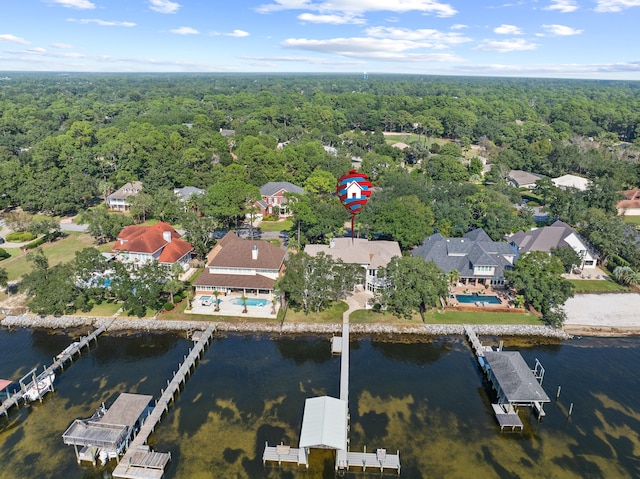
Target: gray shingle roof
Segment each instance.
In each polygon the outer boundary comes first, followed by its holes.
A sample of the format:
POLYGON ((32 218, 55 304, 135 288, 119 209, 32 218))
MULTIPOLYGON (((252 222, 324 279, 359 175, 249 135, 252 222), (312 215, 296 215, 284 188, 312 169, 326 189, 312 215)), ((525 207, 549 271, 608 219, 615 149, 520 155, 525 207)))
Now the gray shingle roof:
POLYGON ((499 278, 504 276, 504 269, 512 267, 512 260, 515 254, 513 250, 506 242, 493 242, 483 230, 481 228, 468 232, 463 238, 446 238, 438 233, 431 235, 424 240, 423 244, 412 251, 412 256, 421 256, 427 261, 433 261, 446 273, 456 269, 462 278, 485 277, 488 275, 477 276, 474 273, 474 266, 493 266, 495 270, 493 277, 499 278))
POLYGON ((260 187, 260 194, 263 196, 272 196, 283 189, 286 192, 302 194, 304 193, 304 189, 289 182, 270 182, 260 187))

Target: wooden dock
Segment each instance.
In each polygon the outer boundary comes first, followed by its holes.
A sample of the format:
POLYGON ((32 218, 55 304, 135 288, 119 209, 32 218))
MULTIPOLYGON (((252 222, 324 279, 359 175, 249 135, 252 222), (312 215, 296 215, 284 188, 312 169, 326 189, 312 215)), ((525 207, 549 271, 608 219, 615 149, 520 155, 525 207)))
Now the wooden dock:
POLYGON ((464 325, 465 334, 477 358, 479 364, 496 393, 498 400, 497 404, 492 404, 493 410, 501 430, 522 431, 523 425, 516 410, 520 406, 532 407, 540 419, 544 416, 543 403, 550 401, 542 387, 542 380, 544 376, 544 369, 537 358, 535 368, 531 371, 518 351, 503 351, 502 341, 497 350, 489 346, 484 346, 477 337, 472 327, 464 325))
POLYGON ((27 384, 20 382, 21 389, 15 392, 0 404, 0 416, 5 415, 8 419, 8 412, 14 406, 18 406, 26 401, 25 394, 27 389, 55 373, 59 370, 63 370, 66 363, 73 360, 75 355, 80 355, 82 351, 85 347, 89 349, 91 341, 97 341, 97 337, 105 331, 106 327, 102 326, 88 335, 73 343, 66 348, 53 359, 53 363, 48 367, 45 367, 42 373, 33 378, 31 382, 27 384))
POLYGON ((263 465, 265 465, 267 461, 276 462, 280 465, 284 462, 300 465, 304 465, 309 468, 308 458, 305 448, 294 448, 281 444, 277 446, 269 446, 267 441, 265 444, 265 448, 263 454, 263 465))
POLYGON ((187 355, 178 370, 174 374, 172 380, 167 381, 167 388, 162 390, 160 399, 156 401, 154 409, 146 419, 140 430, 129 446, 127 451, 112 474, 112 478, 123 479, 160 479, 164 473, 164 469, 171 458, 170 453, 152 452, 146 442, 163 416, 168 410, 176 394, 195 368, 197 362, 204 353, 215 330, 215 325, 211 325, 199 335, 197 342, 187 355))

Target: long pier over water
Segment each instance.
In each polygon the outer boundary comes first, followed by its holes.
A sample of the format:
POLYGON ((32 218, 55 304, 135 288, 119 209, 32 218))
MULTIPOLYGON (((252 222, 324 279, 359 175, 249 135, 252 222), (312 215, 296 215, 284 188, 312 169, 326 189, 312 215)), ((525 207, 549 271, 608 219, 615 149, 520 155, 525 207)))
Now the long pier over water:
POLYGON ((213 324, 201 333, 196 343, 184 360, 177 372, 175 372, 171 381, 167 381, 167 388, 162 390, 161 396, 156 402, 154 409, 146 419, 139 432, 130 444, 125 454, 112 474, 112 478, 123 479, 159 479, 163 476, 165 467, 171 457, 170 453, 153 452, 146 443, 172 402, 181 385, 183 385, 206 349, 216 328, 213 324))
POLYGON ((72 361, 75 355, 79 355, 85 347, 89 348, 91 341, 97 341, 97 337, 108 329, 104 326, 97 329, 88 335, 83 337, 78 341, 74 342, 54 358, 54 362, 48 367, 44 368, 43 372, 33 378, 29 384, 23 384, 21 381, 21 389, 15 392, 6 399, 0 406, 0 416, 5 415, 7 418, 9 410, 14 406, 19 406, 21 402, 26 402, 25 392, 31 387, 44 380, 58 371, 64 369, 64 365, 69 361, 72 361))

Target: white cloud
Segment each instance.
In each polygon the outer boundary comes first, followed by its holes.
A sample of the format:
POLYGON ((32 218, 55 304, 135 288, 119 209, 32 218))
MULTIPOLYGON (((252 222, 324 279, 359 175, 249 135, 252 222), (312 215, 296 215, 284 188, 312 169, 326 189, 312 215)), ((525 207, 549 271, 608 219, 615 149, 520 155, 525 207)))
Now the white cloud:
POLYGON ((580 35, 584 30, 579 29, 575 29, 571 27, 555 24, 550 25, 542 25, 542 28, 552 35, 563 36, 580 35))
POLYGON ((464 37, 461 33, 442 32, 432 29, 424 29, 412 30, 404 28, 384 27, 372 27, 365 30, 368 36, 382 38, 420 42, 424 42, 420 46, 425 47, 442 48, 452 44, 459 44, 471 41, 471 39, 464 37))
POLYGON ((16 36, 12 34, 0 34, 0 42, 3 41, 14 43, 16 43, 26 45, 30 44, 30 42, 20 37, 16 36))
POLYGON ((224 34, 225 36, 236 37, 246 37, 250 35, 248 32, 242 30, 236 29, 229 33, 224 34))
POLYGON ((462 24, 455 24, 451 26, 451 30, 458 30, 468 28, 468 25, 462 24))
POLYGON ((503 24, 501 26, 494 28, 493 32, 497 34, 512 35, 520 35, 524 32, 518 27, 513 25, 503 24))
POLYGON ((67 18, 67 21, 76 23, 85 24, 96 24, 102 26, 112 26, 129 27, 133 27, 137 25, 132 22, 126 22, 106 21, 98 19, 81 19, 67 18))
POLYGON ((172 33, 182 35, 195 35, 200 33, 199 31, 193 28, 189 27, 179 27, 179 28, 168 30, 172 33))
POLYGON ((210 32, 210 35, 217 36, 240 37, 245 37, 250 36, 250 33, 242 30, 237 29, 230 32, 218 32, 216 31, 210 32))
POLYGON ((595 9, 596 12, 619 12, 627 8, 635 7, 640 6, 640 0, 598 0, 597 5, 595 9))
POLYGON ((426 46, 419 42, 381 38, 358 37, 356 38, 337 38, 325 40, 294 38, 288 39, 281 43, 282 47, 339 55, 351 58, 371 59, 384 61, 405 62, 448 62, 461 61, 460 57, 447 53, 407 53, 407 50, 414 50, 426 46))
POLYGON ((75 48, 71 45, 62 43, 53 43, 52 42, 51 47, 59 49, 68 49, 75 48))
POLYGON ((551 11, 556 10, 562 13, 569 13, 574 11, 579 8, 575 0, 550 0, 554 3, 546 7, 543 7, 543 10, 549 10, 551 11))
POLYGON ((297 18, 302 21, 307 22, 316 23, 337 24, 335 25, 344 24, 354 24, 359 25, 367 23, 363 18, 353 16, 353 15, 320 14, 303 13, 298 16, 297 18))
POLYGON ((360 65, 366 63, 362 61, 352 60, 345 60, 337 61, 332 59, 320 57, 285 56, 242 56, 241 58, 248 60, 251 60, 262 63, 268 63, 272 66, 276 67, 276 62, 298 62, 311 64, 328 65, 360 65))
POLYGON ((176 13, 181 6, 181 4, 167 0, 149 0, 151 10, 161 13, 169 14, 176 13))
POLYGON ((366 12, 379 11, 387 11, 397 13, 403 13, 413 11, 418 11, 427 14, 433 14, 439 17, 449 17, 456 14, 457 10, 447 3, 441 3, 437 0, 332 0, 320 0, 318 3, 311 0, 275 0, 274 3, 266 4, 260 6, 255 10, 261 13, 268 13, 276 11, 291 10, 306 10, 319 12, 323 14, 326 13, 341 12, 355 14, 362 14, 366 12))
POLYGON ((49 0, 45 3, 48 3, 58 5, 69 8, 86 9, 95 9, 97 5, 88 0, 49 0))
POLYGON ((488 51, 495 51, 503 53, 505 52, 518 51, 535 50, 538 45, 534 43, 528 43, 525 39, 515 39, 499 41, 493 40, 486 40, 481 44, 473 49, 475 50, 488 51))

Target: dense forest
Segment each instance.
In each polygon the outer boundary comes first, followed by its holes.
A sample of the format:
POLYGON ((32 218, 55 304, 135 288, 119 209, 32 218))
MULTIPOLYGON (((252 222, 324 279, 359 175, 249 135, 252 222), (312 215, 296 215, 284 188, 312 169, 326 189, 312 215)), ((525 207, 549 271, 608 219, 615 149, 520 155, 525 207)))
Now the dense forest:
POLYGON ((359 217, 358 231, 373 237, 394 237, 407 250, 435 229, 446 235, 460 235, 474 227, 483 227, 493 238, 534 225, 531 208, 513 208, 521 203, 521 193, 504 180, 512 168, 554 177, 570 173, 590 178, 592 185, 586 192, 562 191, 543 182, 540 201, 552 215, 577 227, 616 264, 640 266, 630 231, 614 214, 620 190, 640 186, 640 82, 478 78, 390 75, 360 75, 205 74, 51 74, 5 73, 0 81, 0 207, 20 206, 25 211, 58 215, 80 213, 126 182, 140 180, 144 185, 144 195, 139 195, 134 209, 140 215, 172 220, 177 213, 171 188, 194 185, 208 191, 199 207, 221 227, 244 215, 246 200, 256 195, 257 187, 269 181, 290 181, 305 187, 309 195, 295 204, 302 242, 325 241, 329 235, 340 233, 346 215, 333 194, 336 178, 350 168, 354 158, 373 181, 378 191, 359 217), (395 149, 385 139, 384 132, 408 133, 411 139, 406 150, 395 149))

